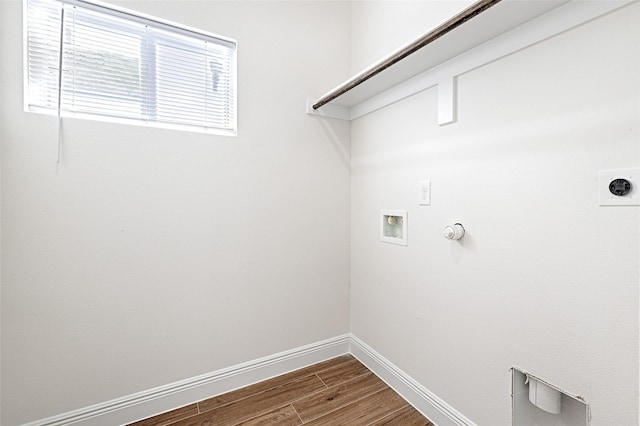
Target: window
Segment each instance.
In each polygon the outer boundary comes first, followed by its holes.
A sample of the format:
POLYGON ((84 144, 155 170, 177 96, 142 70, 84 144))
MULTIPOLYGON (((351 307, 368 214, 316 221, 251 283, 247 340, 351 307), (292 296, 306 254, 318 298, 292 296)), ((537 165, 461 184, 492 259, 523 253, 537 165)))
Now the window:
POLYGON ((25 109, 29 111, 75 116, 85 118, 143 123, 156 126, 234 135, 236 131, 236 45, 235 41, 194 31, 186 28, 79 0, 26 0, 25 109))

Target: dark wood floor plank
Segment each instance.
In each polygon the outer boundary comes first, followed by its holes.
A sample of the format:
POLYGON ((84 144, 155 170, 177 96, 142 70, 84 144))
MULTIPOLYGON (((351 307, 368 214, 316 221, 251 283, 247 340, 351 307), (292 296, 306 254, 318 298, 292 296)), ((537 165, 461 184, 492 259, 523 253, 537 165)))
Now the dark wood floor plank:
POLYGON ((386 389, 378 392, 312 421, 303 424, 306 426, 365 426, 382 418, 390 412, 396 411, 401 408, 409 404, 390 388, 386 389))
POLYGON ((162 414, 158 416, 134 423, 128 426, 323 426, 435 426, 351 355, 344 355, 280 376, 162 414))
POLYGON ((372 424, 369 426, 395 426, 399 425, 406 426, 436 426, 426 418, 412 406, 408 405, 402 409, 395 412, 372 424))
POLYGON ((370 372, 359 360, 354 359, 350 361, 327 369, 316 373, 326 385, 330 387, 370 372))
POLYGON ((370 372, 349 381, 317 393, 306 397, 294 402, 293 405, 300 417, 305 423, 309 421, 322 416, 370 395, 387 388, 387 386, 383 381, 370 372))
POLYGON ((202 413, 194 417, 176 423, 175 426, 227 426, 239 423, 267 413, 277 407, 281 407, 291 403, 293 401, 320 390, 327 388, 317 376, 313 375, 295 381, 286 383, 282 385, 248 397, 202 413))
POLYGON ((297 380, 340 365, 347 362, 354 360, 352 355, 347 354, 307 367, 270 379, 220 395, 198 402, 201 413, 230 403, 264 391, 273 388, 277 387, 289 382, 297 380))
POLYGON ((292 405, 288 405, 244 422, 240 423, 234 426, 268 426, 272 425, 285 426, 297 426, 303 424, 292 405))
POLYGON ((197 404, 194 403, 153 417, 130 424, 129 426, 166 426, 172 424, 177 421, 183 419, 197 415, 198 411, 197 404))

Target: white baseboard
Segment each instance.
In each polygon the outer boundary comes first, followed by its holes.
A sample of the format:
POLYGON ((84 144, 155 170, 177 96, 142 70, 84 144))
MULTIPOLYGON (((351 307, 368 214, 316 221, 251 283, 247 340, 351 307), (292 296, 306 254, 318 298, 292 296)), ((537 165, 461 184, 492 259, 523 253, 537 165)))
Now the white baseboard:
POLYGON ((105 402, 29 423, 22 426, 61 426, 65 425, 84 426, 109 426, 126 424, 139 420, 258 382, 341 355, 349 353, 350 335, 347 334, 283 352, 234 366, 105 402))
POLYGON ((369 346, 351 334, 350 339, 350 353, 366 366, 419 411, 438 426, 478 426, 448 404, 405 373, 369 346))
POLYGON ((352 334, 343 335, 248 362, 116 399, 29 423, 22 426, 98 426, 127 424, 139 420, 227 392, 345 354, 350 353, 364 364, 418 410, 439 426, 476 426, 475 424, 402 371, 385 358, 352 334))

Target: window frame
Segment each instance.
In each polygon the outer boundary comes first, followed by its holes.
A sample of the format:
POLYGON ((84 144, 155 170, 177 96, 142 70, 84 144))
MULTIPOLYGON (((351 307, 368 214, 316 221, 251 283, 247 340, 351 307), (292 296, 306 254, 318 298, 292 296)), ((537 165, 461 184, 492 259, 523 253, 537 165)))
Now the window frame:
MULTIPOLYGON (((142 119, 68 110, 63 108, 58 113, 58 109, 39 105, 30 105, 29 92, 29 40, 28 17, 29 0, 23 0, 23 101, 24 111, 49 115, 56 115, 98 121, 149 127, 171 129, 191 132, 212 134, 228 136, 237 136, 238 120, 237 62, 238 44, 236 40, 228 37, 222 36, 160 18, 99 1, 91 0, 53 0, 63 5, 75 6, 113 16, 164 31, 168 31, 178 36, 185 36, 213 43, 220 46, 230 47, 232 51, 229 76, 232 80, 230 85, 232 92, 231 101, 228 105, 233 111, 230 128, 201 126, 194 124, 184 124, 153 119, 142 119)), ((154 82, 157 75, 155 71, 149 81, 154 82)), ((157 54, 152 61, 157 62, 157 54)))

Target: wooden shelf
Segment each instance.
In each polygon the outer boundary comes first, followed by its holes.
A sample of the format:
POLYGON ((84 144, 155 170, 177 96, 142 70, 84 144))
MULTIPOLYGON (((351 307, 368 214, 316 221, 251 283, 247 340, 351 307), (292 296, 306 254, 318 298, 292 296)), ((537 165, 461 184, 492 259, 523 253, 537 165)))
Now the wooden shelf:
MULTIPOLYGON (((441 84, 450 97, 455 96, 455 78, 462 73, 531 45, 610 11, 628 4, 634 0, 610 0, 606 2, 586 2, 578 0, 481 0, 434 30, 354 76, 318 99, 307 101, 307 113, 350 120, 382 107, 426 88, 441 84), (418 43, 426 39, 428 43, 390 65, 399 55, 408 51, 418 43), (434 34, 445 29, 444 34, 434 34), (477 13, 480 6, 485 8, 477 13)), ((439 121, 441 125, 455 120, 455 115, 445 111, 439 121)), ((455 99, 445 99, 445 93, 440 93, 444 107, 455 109, 455 99)))

